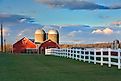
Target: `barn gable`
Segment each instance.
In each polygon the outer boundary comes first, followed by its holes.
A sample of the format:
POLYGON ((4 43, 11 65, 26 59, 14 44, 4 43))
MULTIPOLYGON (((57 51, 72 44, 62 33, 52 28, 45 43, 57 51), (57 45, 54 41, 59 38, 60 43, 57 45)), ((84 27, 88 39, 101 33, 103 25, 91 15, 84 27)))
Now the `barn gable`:
POLYGON ((47 40, 40 45, 39 48, 40 53, 44 53, 45 51, 45 49, 54 48, 60 48, 60 46, 55 42, 49 39, 47 40))
POLYGON ((19 53, 26 52, 24 51, 28 48, 36 48, 36 44, 35 44, 30 40, 27 38, 25 37, 15 43, 14 45, 13 43, 13 52, 15 53, 19 53))

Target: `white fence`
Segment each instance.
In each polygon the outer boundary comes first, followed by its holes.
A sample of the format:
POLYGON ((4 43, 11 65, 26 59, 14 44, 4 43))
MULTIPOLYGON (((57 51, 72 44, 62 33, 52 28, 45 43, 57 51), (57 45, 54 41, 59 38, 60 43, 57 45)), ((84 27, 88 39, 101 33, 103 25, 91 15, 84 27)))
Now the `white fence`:
POLYGON ((111 48, 107 49, 83 49, 85 50, 81 49, 58 49, 54 48, 56 49, 46 49, 46 55, 53 55, 62 57, 71 58, 77 60, 86 62, 87 61, 88 63, 92 63, 91 62, 95 64, 98 63, 102 64, 100 65, 107 64, 108 64, 108 67, 111 67, 111 65, 115 65, 118 66, 118 69, 121 69, 121 49, 115 50, 109 49, 111 48))

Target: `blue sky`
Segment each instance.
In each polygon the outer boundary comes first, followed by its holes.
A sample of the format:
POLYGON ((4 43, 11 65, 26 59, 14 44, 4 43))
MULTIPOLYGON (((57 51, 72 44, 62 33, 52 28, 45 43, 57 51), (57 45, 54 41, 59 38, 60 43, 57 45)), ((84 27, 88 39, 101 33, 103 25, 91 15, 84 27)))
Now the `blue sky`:
POLYGON ((46 31, 49 29, 56 29, 61 32, 60 33, 60 42, 63 43, 87 43, 106 42, 110 42, 116 39, 117 39, 121 40, 120 33, 121 35, 121 30, 120 26, 121 22, 121 0, 0 0, 0 20, 4 25, 5 33, 5 37, 7 41, 7 42, 12 43, 21 38, 25 36, 29 38, 34 38, 34 33, 36 29, 41 28, 43 27, 46 31))

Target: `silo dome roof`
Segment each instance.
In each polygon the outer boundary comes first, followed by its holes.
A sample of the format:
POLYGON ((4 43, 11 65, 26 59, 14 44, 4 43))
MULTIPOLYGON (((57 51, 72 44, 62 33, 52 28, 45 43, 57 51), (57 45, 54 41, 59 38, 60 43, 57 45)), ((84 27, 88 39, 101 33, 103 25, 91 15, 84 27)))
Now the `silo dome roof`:
POLYGON ((45 34, 45 31, 42 29, 37 29, 35 32, 35 34, 45 34))
POLYGON ((56 30, 50 30, 49 29, 48 34, 58 34, 58 31, 56 30))

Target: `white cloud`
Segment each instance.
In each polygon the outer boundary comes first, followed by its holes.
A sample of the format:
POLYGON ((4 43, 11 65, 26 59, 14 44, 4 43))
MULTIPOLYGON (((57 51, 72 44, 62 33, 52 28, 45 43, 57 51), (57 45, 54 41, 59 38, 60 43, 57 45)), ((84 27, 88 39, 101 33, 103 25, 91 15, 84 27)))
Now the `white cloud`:
POLYGON ((47 5, 51 7, 58 8, 63 8, 73 10, 83 10, 81 9, 90 10, 105 9, 121 9, 121 8, 120 4, 110 5, 112 6, 98 4, 93 1, 95 0, 34 0, 36 1, 47 5))
POLYGON ((0 18, 6 18, 11 17, 11 15, 6 13, 0 13, 0 18))
POLYGON ((33 31, 31 28, 29 29, 25 29, 19 32, 18 36, 22 36, 23 35, 31 32, 32 31, 33 31))
POLYGON ((110 8, 113 9, 121 8, 121 2, 117 2, 119 3, 116 2, 112 4, 111 4, 110 8))
POLYGON ((103 30, 104 34, 112 34, 113 32, 113 30, 109 28, 107 28, 103 30))
POLYGON ((88 10, 101 9, 109 9, 109 7, 97 4, 92 2, 88 0, 36 0, 34 1, 40 2, 46 4, 51 7, 65 8, 67 9, 74 10, 87 9, 88 10))
MULTIPOLYGON (((21 31, 17 34, 16 39, 17 40, 23 37, 30 35, 33 30, 32 28, 28 28, 30 29, 25 29, 21 31)), ((32 35, 34 35, 33 33, 32 35)))
POLYGON ((72 37, 76 37, 77 35, 78 34, 82 32, 81 30, 77 30, 79 31, 74 31, 70 32, 67 36, 72 37))
POLYGON ((121 21, 114 21, 116 22, 112 22, 111 25, 116 26, 120 26, 121 25, 121 21))
POLYGON ((84 42, 83 40, 66 40, 62 41, 61 39, 60 43, 65 44, 80 44, 84 42))
POLYGON ((54 29, 59 31, 60 28, 62 28, 58 25, 45 25, 41 28, 44 29, 47 33, 50 29, 54 29))
POLYGON ((17 24, 29 23, 28 22, 30 23, 34 22, 34 18, 33 18, 26 16, 22 15, 8 14, 4 13, 0 13, 0 22, 1 22, 6 26, 13 26, 17 24))
POLYGON ((57 26, 64 27, 75 26, 81 26, 78 24, 64 24, 60 25, 58 24, 54 24, 57 26))
POLYGON ((95 30, 93 30, 92 33, 96 33, 101 34, 103 33, 103 31, 99 29, 95 30))
POLYGON ((113 34, 121 34, 121 30, 117 30, 113 32, 115 33, 113 34))
POLYGON ((106 28, 102 30, 99 29, 92 31, 92 34, 107 34, 108 35, 113 33, 113 30, 109 28, 106 28))
POLYGON ((24 22, 28 19, 23 18, 19 20, 20 23, 24 22))

